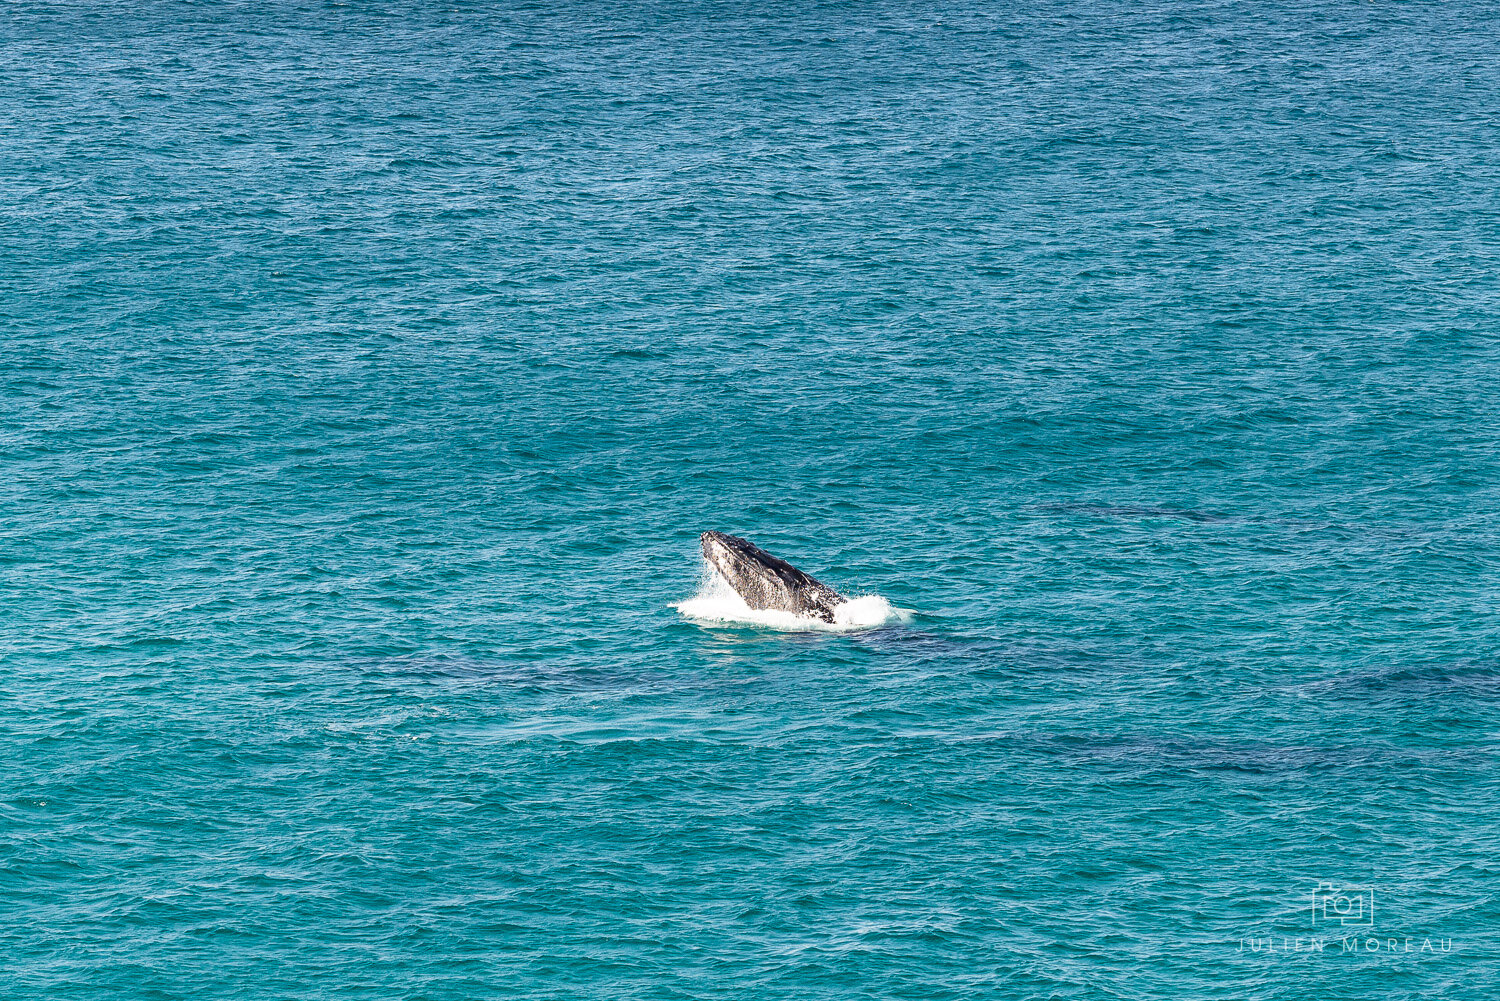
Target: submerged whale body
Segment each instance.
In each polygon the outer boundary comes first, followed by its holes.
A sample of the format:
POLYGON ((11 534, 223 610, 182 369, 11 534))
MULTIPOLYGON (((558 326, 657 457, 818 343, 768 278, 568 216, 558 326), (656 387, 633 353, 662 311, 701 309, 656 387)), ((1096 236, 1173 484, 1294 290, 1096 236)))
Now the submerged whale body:
POLYGON ((831 588, 742 538, 715 531, 702 533, 700 540, 704 558, 752 609, 778 610, 820 619, 831 624, 834 620, 834 609, 848 600, 831 588))

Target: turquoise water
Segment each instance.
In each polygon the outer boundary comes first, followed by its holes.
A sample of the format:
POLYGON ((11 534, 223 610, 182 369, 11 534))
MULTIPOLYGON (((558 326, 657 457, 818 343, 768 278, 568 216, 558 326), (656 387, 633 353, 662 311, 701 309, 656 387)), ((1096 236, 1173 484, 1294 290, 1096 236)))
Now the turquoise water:
POLYGON ((36 5, 0 13, 0 664, 0 997, 31 998, 1477 998, 1500 993, 1500 377, 1500 58, 1493 6, 1228 4, 479 6, 463 3, 36 5), (840 589, 911 610, 873 628, 834 634, 693 621, 673 608, 700 586, 699 531, 740 533, 840 589), (1341 923, 1312 905, 1323 883, 1375 913, 1373 926, 1341 923))

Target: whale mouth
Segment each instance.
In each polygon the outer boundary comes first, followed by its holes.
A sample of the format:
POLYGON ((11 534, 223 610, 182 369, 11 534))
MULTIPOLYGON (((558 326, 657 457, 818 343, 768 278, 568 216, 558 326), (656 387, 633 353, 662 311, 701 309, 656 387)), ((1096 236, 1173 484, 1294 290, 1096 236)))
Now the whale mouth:
POLYGON ((815 617, 832 623, 834 609, 846 599, 834 589, 745 539, 719 532, 705 532, 699 539, 706 560, 753 609, 777 610, 815 617))
POLYGON ((671 606, 686 618, 705 623, 748 625, 784 631, 845 631, 867 629, 910 618, 909 614, 894 608, 884 598, 874 594, 848 598, 827 585, 742 538, 711 530, 699 536, 705 568, 700 588, 694 596, 671 606))

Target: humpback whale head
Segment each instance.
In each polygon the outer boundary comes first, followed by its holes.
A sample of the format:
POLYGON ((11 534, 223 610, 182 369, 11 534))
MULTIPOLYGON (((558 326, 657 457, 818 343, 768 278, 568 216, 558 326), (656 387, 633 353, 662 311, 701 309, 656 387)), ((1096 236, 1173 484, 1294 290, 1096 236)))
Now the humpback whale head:
POLYGON ((834 621, 833 609, 847 600, 831 588, 742 538, 715 531, 701 534, 700 541, 705 560, 741 597, 750 608, 778 610, 818 618, 830 623, 834 621))

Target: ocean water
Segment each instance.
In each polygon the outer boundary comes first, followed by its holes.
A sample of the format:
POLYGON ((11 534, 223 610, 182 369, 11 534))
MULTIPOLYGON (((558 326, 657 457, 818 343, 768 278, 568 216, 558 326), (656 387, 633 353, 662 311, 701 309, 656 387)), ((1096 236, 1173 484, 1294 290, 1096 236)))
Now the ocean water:
POLYGON ((1478 998, 1500 994, 1500 63, 1495 5, 1206 3, 475 4, 37 3, 0 12, 0 998, 12 999, 1478 998), (849 630, 683 613, 700 588, 702 530, 739 533, 878 610, 849 630))

